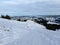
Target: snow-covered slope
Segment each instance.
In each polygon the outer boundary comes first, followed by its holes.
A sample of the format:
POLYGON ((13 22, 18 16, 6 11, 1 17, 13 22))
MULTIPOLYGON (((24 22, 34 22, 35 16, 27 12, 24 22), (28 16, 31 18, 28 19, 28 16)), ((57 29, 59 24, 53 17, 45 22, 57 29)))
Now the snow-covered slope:
POLYGON ((47 30, 44 26, 38 24, 32 21, 29 21, 29 20, 26 22, 20 22, 11 20, 1 19, 0 17, 0 45, 60 45, 60 31, 51 31, 47 30))

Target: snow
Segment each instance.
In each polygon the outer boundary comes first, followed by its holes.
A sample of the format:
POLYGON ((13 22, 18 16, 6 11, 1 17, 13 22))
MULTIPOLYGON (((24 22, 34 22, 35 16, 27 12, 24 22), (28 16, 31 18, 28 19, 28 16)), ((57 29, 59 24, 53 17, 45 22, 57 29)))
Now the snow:
POLYGON ((21 22, 12 20, 2 19, 0 17, 0 45, 60 45, 60 31, 52 31, 48 30, 43 26, 34 22, 29 20, 26 22, 21 22))
POLYGON ((53 24, 60 25, 60 23, 52 22, 48 21, 50 22, 47 22, 47 24, 53 24))

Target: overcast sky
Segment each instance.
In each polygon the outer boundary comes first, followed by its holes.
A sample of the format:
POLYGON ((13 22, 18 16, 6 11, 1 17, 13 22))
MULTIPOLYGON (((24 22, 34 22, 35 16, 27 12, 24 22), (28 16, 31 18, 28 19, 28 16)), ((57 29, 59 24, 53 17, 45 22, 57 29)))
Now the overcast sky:
POLYGON ((0 15, 3 14, 16 15, 59 15, 60 13, 60 1, 58 0, 0 0, 0 15))

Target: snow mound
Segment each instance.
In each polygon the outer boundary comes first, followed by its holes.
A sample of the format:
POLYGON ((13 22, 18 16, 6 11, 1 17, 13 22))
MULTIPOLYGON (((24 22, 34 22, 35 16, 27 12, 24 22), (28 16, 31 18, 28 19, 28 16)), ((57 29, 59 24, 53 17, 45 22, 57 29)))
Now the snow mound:
POLYGON ((12 21, 14 20, 1 19, 0 17, 0 45, 60 45, 60 31, 50 31, 45 28, 45 27, 34 22, 29 20, 26 22, 12 21))
POLYGON ((47 24, 53 24, 60 25, 60 23, 52 22, 48 21, 50 22, 47 22, 47 24))
POLYGON ((44 26, 34 22, 35 21, 28 20, 27 23, 28 25, 27 26, 31 28, 32 28, 41 29, 39 28, 45 29, 45 27, 44 26))

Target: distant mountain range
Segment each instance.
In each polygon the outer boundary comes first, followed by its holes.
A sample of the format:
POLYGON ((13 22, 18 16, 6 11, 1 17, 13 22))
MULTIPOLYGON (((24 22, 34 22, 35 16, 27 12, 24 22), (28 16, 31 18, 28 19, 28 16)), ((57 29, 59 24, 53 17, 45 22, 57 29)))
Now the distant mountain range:
POLYGON ((33 16, 35 15, 31 16, 33 15, 29 16, 25 15, 27 16, 11 16, 14 17, 40 17, 42 16, 45 17, 43 16, 48 17, 60 17, 60 15, 41 15, 33 16))

